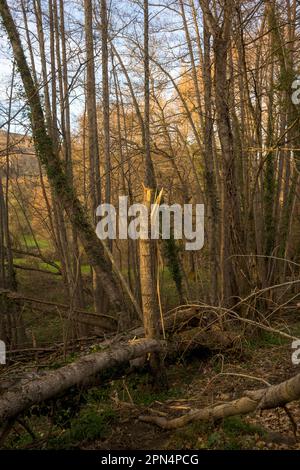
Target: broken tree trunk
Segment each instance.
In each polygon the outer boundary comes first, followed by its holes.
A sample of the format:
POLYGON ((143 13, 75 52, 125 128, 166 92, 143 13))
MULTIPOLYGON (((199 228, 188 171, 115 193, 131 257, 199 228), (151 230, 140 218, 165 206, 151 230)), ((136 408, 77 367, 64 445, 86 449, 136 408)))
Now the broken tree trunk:
POLYGON ((216 421, 230 416, 247 414, 254 411, 282 407, 288 403, 300 398, 300 373, 292 378, 279 384, 271 386, 267 388, 254 391, 247 391, 244 396, 230 402, 204 408, 200 410, 196 409, 183 416, 168 420, 164 417, 152 416, 140 416, 140 420, 146 422, 155 424, 165 429, 175 429, 186 425, 191 422, 199 420, 212 421, 216 421))
POLYGON ((76 361, 59 369, 47 372, 46 374, 21 386, 12 389, 3 394, 0 398, 0 422, 5 422, 14 418, 34 404, 37 404, 54 397, 64 392, 72 386, 87 383, 95 375, 103 371, 116 366, 143 355, 159 351, 162 347, 162 343, 151 339, 143 339, 121 344, 116 347, 99 352, 87 355, 76 361))

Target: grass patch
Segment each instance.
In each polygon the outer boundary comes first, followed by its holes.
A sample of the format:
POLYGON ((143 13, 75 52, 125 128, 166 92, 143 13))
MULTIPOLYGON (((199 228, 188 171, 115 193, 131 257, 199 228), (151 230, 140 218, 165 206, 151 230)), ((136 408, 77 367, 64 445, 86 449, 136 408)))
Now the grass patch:
MULTIPOLYGON (((46 271, 50 273, 57 273, 58 269, 54 266, 53 265, 46 262, 41 261, 35 258, 27 257, 23 257, 21 258, 14 258, 14 263, 21 266, 39 269, 46 271)), ((90 265, 86 264, 82 265, 81 266, 81 273, 84 275, 89 275, 90 273, 90 265)), ((53 262, 60 268, 61 268, 61 263, 58 259, 53 262)))
POLYGON ((50 243, 48 240, 37 236, 35 240, 32 235, 27 234, 29 235, 24 235, 22 238, 22 244, 26 247, 30 249, 35 248, 37 248, 37 244, 40 249, 45 249, 50 247, 50 243))
POLYGON ((78 417, 73 420, 71 424, 70 433, 70 438, 72 442, 85 441, 95 440, 94 439, 107 437, 110 427, 109 425, 115 421, 116 417, 116 412, 110 407, 107 406, 99 410, 94 407, 89 407, 82 410, 78 417))
POLYGON ((258 335, 251 338, 248 342, 248 347, 251 349, 262 348, 266 348, 276 346, 281 346, 287 343, 288 341, 287 339, 275 334, 271 332, 265 331, 262 330, 258 335))
POLYGON ((47 446, 48 449, 71 449, 77 447, 82 444, 98 439, 104 439, 108 437, 111 431, 111 425, 116 421, 117 417, 115 410, 106 404, 101 407, 97 406, 94 404, 89 404, 81 410, 79 414, 75 418, 71 420, 70 427, 62 432, 57 429, 55 434, 49 440, 47 446))
POLYGON ((205 447, 205 436, 211 432, 212 426, 210 423, 206 422, 197 421, 182 428, 177 429, 173 432, 167 447, 171 449, 197 449, 205 447))
POLYGON ((225 419, 220 427, 209 435, 207 439, 206 446, 209 449, 237 450, 242 449, 248 449, 252 447, 257 436, 264 437, 265 431, 260 426, 254 425, 247 422, 239 416, 233 416, 225 419))
POLYGON ((164 401, 168 399, 173 399, 178 398, 181 394, 181 390, 178 388, 170 388, 166 390, 160 391, 156 391, 153 387, 152 382, 152 378, 148 374, 144 374, 131 377, 125 381, 121 381, 111 382, 111 387, 116 390, 116 391, 122 400, 127 401, 132 400, 134 404, 139 405, 143 405, 148 406, 152 403, 156 401, 164 401))
POLYGON ((259 426, 251 424, 245 421, 239 416, 233 416, 225 419, 223 423, 223 430, 226 435, 232 437, 239 437, 240 435, 251 434, 257 434, 263 436, 264 432, 262 428, 259 426))
POLYGON ((229 450, 248 449, 252 447, 257 436, 264 436, 265 432, 261 427, 248 423, 238 416, 227 418, 218 426, 206 421, 197 421, 185 427, 173 431, 170 439, 166 448, 175 449, 202 449, 229 450))

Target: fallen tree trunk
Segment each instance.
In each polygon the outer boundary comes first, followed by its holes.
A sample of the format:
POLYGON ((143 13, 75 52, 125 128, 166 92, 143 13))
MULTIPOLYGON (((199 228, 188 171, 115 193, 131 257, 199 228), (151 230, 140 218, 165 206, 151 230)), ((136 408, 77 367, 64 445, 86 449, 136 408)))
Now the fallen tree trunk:
POLYGON ((187 414, 173 419, 168 419, 164 417, 156 416, 141 416, 138 418, 142 421, 155 424, 165 429, 175 429, 186 425, 194 421, 202 420, 207 421, 216 421, 230 416, 247 414, 254 411, 282 407, 288 403, 300 398, 300 373, 294 377, 277 385, 273 385, 267 388, 254 391, 247 391, 244 396, 233 401, 204 408, 200 410, 196 409, 192 410, 187 414))
POLYGON ((116 347, 112 348, 85 356, 71 364, 65 366, 57 370, 47 372, 42 376, 21 386, 12 389, 0 396, 0 423, 13 419, 19 414, 33 405, 54 397, 64 392, 72 386, 86 383, 94 376, 100 372, 116 366, 147 353, 154 352, 161 350, 163 343, 155 340, 141 339, 121 344, 116 347))

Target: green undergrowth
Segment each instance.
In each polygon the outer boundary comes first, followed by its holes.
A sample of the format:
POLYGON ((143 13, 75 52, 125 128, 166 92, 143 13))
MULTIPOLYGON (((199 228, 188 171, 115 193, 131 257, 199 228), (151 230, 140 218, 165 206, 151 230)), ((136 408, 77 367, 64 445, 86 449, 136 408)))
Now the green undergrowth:
MULTIPOLYGON (((57 399, 32 407, 24 418, 35 434, 35 439, 20 424, 16 424, 5 444, 5 448, 14 449, 30 448, 55 449, 67 449, 78 448, 96 440, 105 440, 112 434, 120 419, 120 410, 117 403, 127 402, 138 407, 147 407, 155 402, 163 402, 168 399, 174 399, 183 395, 183 390, 177 387, 162 391, 156 391, 152 385, 151 377, 147 372, 120 377, 116 375, 114 379, 108 379, 109 375, 115 375, 113 370, 106 374, 102 374, 99 378, 101 384, 86 390, 82 390, 75 388, 70 389, 67 394, 57 399)), ((74 356, 70 356, 66 362, 74 361, 74 356)))
POLYGON ((277 346, 281 346, 287 343, 289 340, 275 333, 263 330, 262 330, 254 336, 247 340, 247 345, 250 349, 254 350, 258 348, 265 348, 277 346))
POLYGON ((67 449, 76 447, 97 439, 105 439, 111 434, 112 425, 117 421, 117 412, 109 405, 105 404, 101 405, 95 403, 91 403, 83 408, 76 417, 71 420, 70 427, 62 432, 59 432, 59 428, 57 428, 58 432, 54 433, 49 439, 47 444, 47 448, 62 449, 67 449))
POLYGON ((203 422, 200 421, 192 423, 186 427, 175 430, 168 442, 168 448, 185 449, 201 449, 224 450, 252 449, 256 440, 265 435, 265 431, 260 426, 256 426, 249 423, 244 419, 238 416, 234 416, 225 419, 221 422, 217 423, 203 422))

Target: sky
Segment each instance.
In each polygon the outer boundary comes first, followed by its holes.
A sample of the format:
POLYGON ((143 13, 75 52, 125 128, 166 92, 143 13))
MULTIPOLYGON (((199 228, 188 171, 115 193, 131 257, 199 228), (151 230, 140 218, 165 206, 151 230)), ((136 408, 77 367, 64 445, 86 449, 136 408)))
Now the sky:
MULTIPOLYGON (((131 64, 130 75, 134 83, 140 83, 143 76, 141 65, 133 62, 129 57, 128 51, 136 46, 130 42, 130 35, 142 43, 143 23, 142 7, 134 0, 111 0, 110 7, 114 11, 112 29, 118 32, 118 37, 114 38, 114 42, 125 63, 131 64)), ((164 63, 170 54, 168 61, 171 65, 169 71, 174 76, 179 75, 181 65, 172 59, 173 49, 175 54, 179 53, 179 48, 172 48, 175 37, 174 33, 168 33, 166 29, 174 30, 181 24, 178 15, 172 11, 174 0, 157 0, 157 7, 152 1, 150 5, 150 28, 155 28, 155 40, 162 41, 157 53, 160 54, 160 60, 164 63), (166 9, 164 5, 169 5, 172 9, 166 9)), ((69 67, 69 84, 80 63, 85 63, 83 28, 82 29, 83 18, 81 0, 64 0, 65 16, 68 32, 67 49, 74 57, 69 67), (78 54, 73 52, 82 49, 78 54)), ((11 53, 6 35, 0 26, 0 129, 7 120, 8 101, 12 71, 11 53)), ((84 71, 85 67, 81 65, 81 72, 76 79, 76 86, 70 96, 71 121, 73 130, 77 130, 79 117, 83 114, 84 104, 84 88, 79 84, 84 82, 84 71)), ((100 46, 101 39, 99 25, 96 20, 94 32, 96 48, 96 86, 99 93, 101 85, 100 46)), ((22 98, 23 90, 18 75, 15 80, 14 93, 14 112, 23 107, 24 102, 22 98)), ((11 132, 22 132, 23 124, 29 125, 24 109, 18 116, 11 128, 11 132)), ((17 22, 21 26, 20 31, 23 35, 23 20, 16 8, 18 5, 18 1, 10 4, 14 6, 13 12, 17 22)), ((29 25, 34 48, 36 25, 29 21, 29 25)), ((40 69, 37 49, 35 55, 37 71, 40 69)), ((127 87, 123 76, 119 76, 122 86, 127 87)), ((96 18, 100 18, 99 12, 96 11, 96 18)), ((45 35, 48 29, 46 24, 45 35)))
POLYGON ((7 40, 3 33, 0 36, 0 128, 3 122, 7 120, 7 114, 6 116, 8 105, 8 99, 9 95, 10 83, 12 71, 12 63, 9 57, 9 53, 8 49, 7 40))

